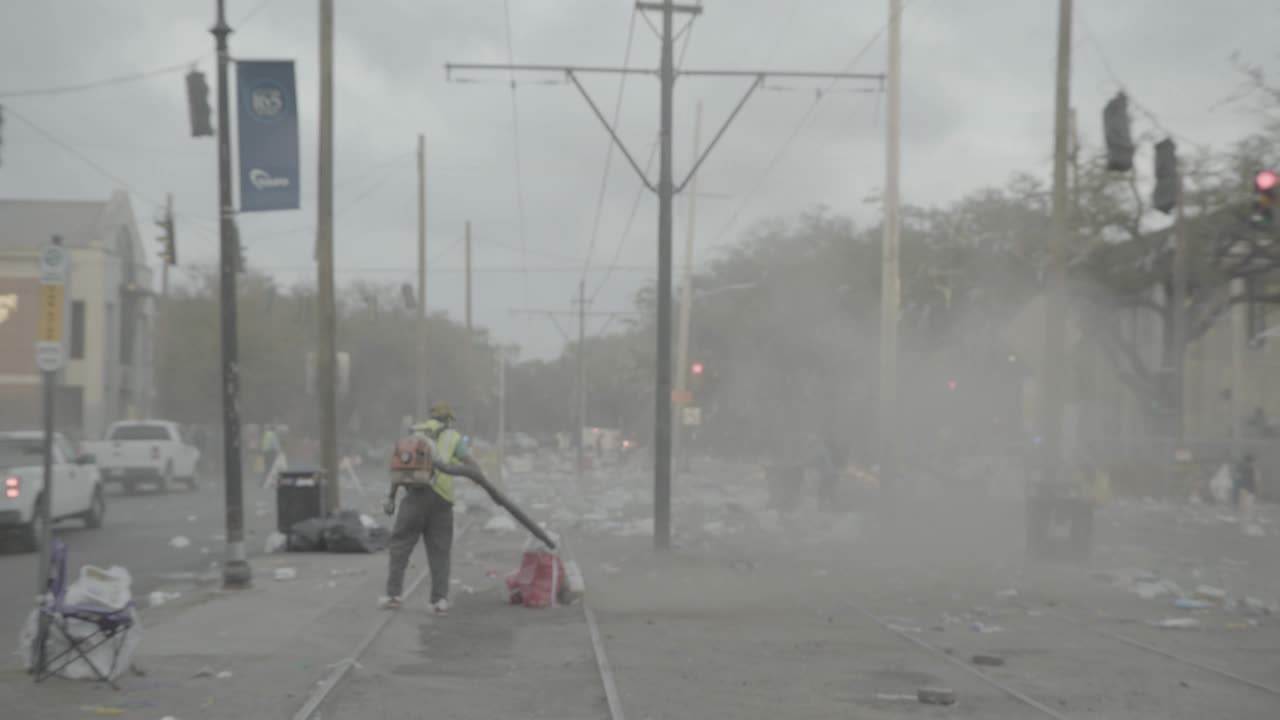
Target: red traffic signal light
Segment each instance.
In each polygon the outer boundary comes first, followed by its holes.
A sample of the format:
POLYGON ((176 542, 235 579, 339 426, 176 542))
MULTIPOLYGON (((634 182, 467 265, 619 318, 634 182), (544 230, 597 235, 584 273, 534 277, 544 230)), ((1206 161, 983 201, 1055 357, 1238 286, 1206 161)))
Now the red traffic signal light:
POLYGON ((1257 173, 1255 177, 1255 187, 1260 192, 1268 193, 1274 190, 1280 183, 1280 175, 1273 171, 1268 170, 1264 170, 1257 173))
POLYGON ((699 375, 703 374, 704 368, 703 363, 695 363, 691 365, 691 370, 694 375, 699 375))
POLYGON ((953 391, 958 388, 958 383, 954 380, 950 380, 947 384, 948 390, 953 391))

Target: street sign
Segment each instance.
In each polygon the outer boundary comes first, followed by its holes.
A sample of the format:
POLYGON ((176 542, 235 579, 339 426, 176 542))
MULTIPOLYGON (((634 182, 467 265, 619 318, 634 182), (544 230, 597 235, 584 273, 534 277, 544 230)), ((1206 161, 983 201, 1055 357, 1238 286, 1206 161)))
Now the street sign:
POLYGON ((38 342, 54 342, 61 343, 63 339, 64 292, 65 286, 61 284, 43 284, 41 290, 38 338, 38 342))
POLYGON ((682 408, 682 421, 685 426, 700 426, 701 422, 701 408, 696 406, 682 408))
POLYGON ((36 358, 38 368, 42 371, 52 373, 62 368, 64 362, 63 345, 61 341, 52 342, 44 341, 36 343, 36 358))
POLYGON ((49 244, 42 250, 40 258, 40 267, 41 283, 45 285, 63 285, 67 283, 68 263, 66 250, 57 245, 49 244))
POLYGON ((671 395, 673 404, 682 405, 687 405, 692 402, 693 396, 692 391, 686 390, 677 390, 673 390, 671 395))

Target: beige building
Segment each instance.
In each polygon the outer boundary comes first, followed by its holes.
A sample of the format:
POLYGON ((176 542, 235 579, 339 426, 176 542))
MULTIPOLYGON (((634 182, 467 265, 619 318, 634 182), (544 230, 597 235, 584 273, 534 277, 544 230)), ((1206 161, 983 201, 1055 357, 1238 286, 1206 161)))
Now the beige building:
POLYGON ((153 402, 151 357, 155 302, 145 249, 126 192, 117 192, 104 201, 0 200, 0 430, 39 428, 42 416, 41 378, 34 359, 39 291, 38 252, 56 234, 69 251, 71 267, 64 326, 67 363, 60 375, 55 417, 57 428, 74 437, 98 439, 112 421, 146 416, 153 402))

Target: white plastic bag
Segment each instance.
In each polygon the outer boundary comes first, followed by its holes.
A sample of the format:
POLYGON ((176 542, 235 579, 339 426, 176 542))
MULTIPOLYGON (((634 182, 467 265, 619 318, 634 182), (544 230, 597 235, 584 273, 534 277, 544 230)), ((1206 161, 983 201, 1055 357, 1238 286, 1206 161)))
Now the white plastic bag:
POLYGON ((1229 505, 1231 501, 1232 482, 1230 468, 1224 463, 1210 481, 1209 485, 1211 494, 1216 503, 1223 505, 1229 505))
POLYGON ((81 568, 79 577, 68 586, 64 603, 70 606, 75 606, 117 610, 125 608, 132 598, 131 591, 131 576, 127 569, 119 566, 104 569, 91 565, 86 565, 81 568))

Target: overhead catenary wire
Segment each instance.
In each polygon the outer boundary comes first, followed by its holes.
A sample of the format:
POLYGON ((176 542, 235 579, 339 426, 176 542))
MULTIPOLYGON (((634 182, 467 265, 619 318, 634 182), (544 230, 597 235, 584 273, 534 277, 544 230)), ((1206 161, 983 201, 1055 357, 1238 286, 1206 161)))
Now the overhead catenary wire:
MULTIPOLYGON (((592 263, 594 250, 598 241, 599 230, 616 144, 608 137, 606 156, 587 250, 583 266, 583 281, 592 263)), ((629 24, 625 46, 623 66, 629 68, 638 11, 633 9, 629 24)), ((620 120, 628 73, 623 73, 620 77, 612 124, 617 127, 620 120)))
MULTIPOLYGON (((839 83, 839 79, 833 79, 826 87, 816 90, 814 99, 802 114, 796 124, 783 142, 772 155, 755 184, 750 188, 711 243, 706 244, 698 255, 702 255, 715 248, 724 237, 730 232, 756 195, 767 183, 772 173, 781 162, 794 142, 807 127, 812 117, 828 94, 839 83)), ((886 21, 867 41, 844 68, 844 72, 851 72, 886 32, 890 21, 886 21)), ((906 0, 899 11, 900 17, 916 0, 906 0)))
MULTIPOLYGON (((618 240, 613 258, 603 277, 591 295, 588 303, 594 302, 599 295, 607 285, 612 275, 612 270, 619 262, 628 239, 646 189, 642 182, 638 189, 625 226, 618 240)), ((694 15, 688 22, 684 32, 684 41, 681 47, 680 54, 675 64, 677 73, 684 63, 692 38, 694 23, 698 16, 694 15)), ((651 147, 644 171, 647 176, 656 157, 659 145, 656 140, 651 147)))

